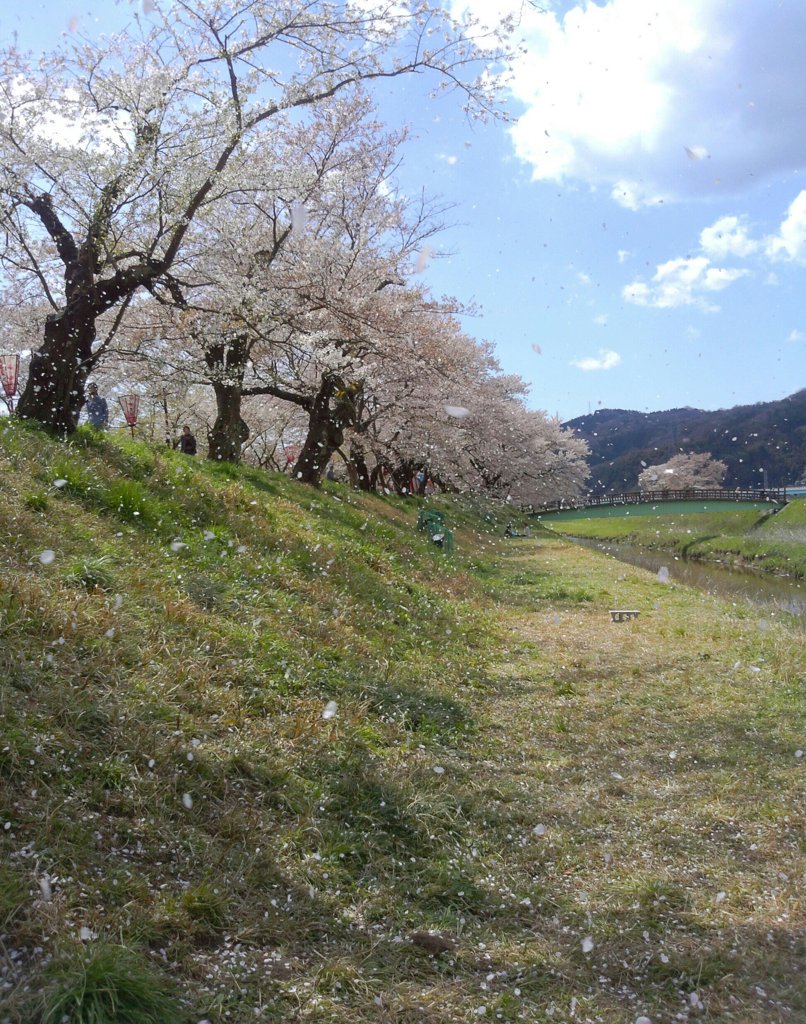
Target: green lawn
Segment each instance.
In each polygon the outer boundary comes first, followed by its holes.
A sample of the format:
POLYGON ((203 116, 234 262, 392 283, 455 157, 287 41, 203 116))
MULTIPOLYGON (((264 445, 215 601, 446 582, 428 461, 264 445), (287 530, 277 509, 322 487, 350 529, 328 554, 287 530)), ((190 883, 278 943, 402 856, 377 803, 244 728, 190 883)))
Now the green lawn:
POLYGON ((273 1021, 450 1024, 483 1020, 632 1024, 643 1014, 655 1024, 685 1019, 763 1024, 804 1018, 804 707, 801 637, 786 627, 546 535, 530 540, 503 540, 510 509, 442 497, 438 503, 456 534, 457 554, 449 560, 414 529, 418 502, 359 495, 335 483, 315 493, 283 477, 207 463, 107 436, 58 443, 13 422, 0 425, 0 845, 0 1021, 16 1024, 273 1021), (613 604, 641 609, 638 621, 612 625, 608 613, 613 604))
POLYGON ((668 504, 663 511, 648 513, 652 506, 635 506, 644 511, 638 516, 632 510, 617 517, 565 520, 555 520, 548 516, 541 522, 548 528, 560 534, 635 544, 647 548, 664 550, 694 558, 726 560, 768 571, 800 577, 806 576, 806 499, 797 499, 775 514, 754 507, 694 512, 668 504))

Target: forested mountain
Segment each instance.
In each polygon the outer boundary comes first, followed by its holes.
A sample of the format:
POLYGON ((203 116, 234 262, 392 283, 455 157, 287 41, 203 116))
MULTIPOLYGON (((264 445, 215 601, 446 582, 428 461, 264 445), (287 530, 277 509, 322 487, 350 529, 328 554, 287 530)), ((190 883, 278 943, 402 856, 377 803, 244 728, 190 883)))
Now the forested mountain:
POLYGON ((662 463, 681 451, 708 452, 729 465, 724 487, 764 486, 765 470, 769 487, 792 485, 806 477, 806 388, 782 400, 713 411, 685 408, 650 413, 606 408, 565 423, 590 445, 591 489, 593 493, 635 491, 642 466, 662 463))

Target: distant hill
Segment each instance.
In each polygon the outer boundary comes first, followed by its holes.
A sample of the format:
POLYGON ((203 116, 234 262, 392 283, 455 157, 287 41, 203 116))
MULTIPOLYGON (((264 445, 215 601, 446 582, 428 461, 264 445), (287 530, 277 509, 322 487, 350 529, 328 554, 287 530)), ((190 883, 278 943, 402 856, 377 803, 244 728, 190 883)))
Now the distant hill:
POLYGON ((642 464, 651 465, 664 462, 680 451, 707 452, 728 464, 725 487, 763 486, 765 469, 769 487, 792 485, 806 476, 806 388, 782 400, 714 411, 685 408, 650 413, 606 408, 565 423, 590 445, 591 492, 628 491, 637 489, 642 464))

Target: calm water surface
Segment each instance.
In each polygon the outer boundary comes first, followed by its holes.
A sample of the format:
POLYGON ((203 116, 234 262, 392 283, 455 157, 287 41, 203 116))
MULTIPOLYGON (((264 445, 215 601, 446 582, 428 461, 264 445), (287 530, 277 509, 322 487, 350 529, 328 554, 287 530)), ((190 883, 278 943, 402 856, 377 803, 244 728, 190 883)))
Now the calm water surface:
POLYGON ((656 572, 663 566, 668 567, 671 583, 676 581, 699 588, 713 595, 762 607, 772 612, 780 611, 799 616, 806 626, 806 581, 758 574, 748 570, 733 569, 721 565, 677 558, 669 553, 658 553, 623 544, 604 543, 582 538, 569 538, 580 544, 602 551, 621 561, 656 572))

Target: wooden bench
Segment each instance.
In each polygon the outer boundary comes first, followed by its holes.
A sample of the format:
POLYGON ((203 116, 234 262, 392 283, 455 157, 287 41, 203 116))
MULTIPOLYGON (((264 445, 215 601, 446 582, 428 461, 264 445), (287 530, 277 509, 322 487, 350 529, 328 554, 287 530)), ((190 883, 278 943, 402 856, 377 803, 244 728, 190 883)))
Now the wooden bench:
POLYGON ((637 618, 640 613, 638 610, 612 609, 614 610, 610 610, 611 621, 613 622, 630 621, 637 618))

